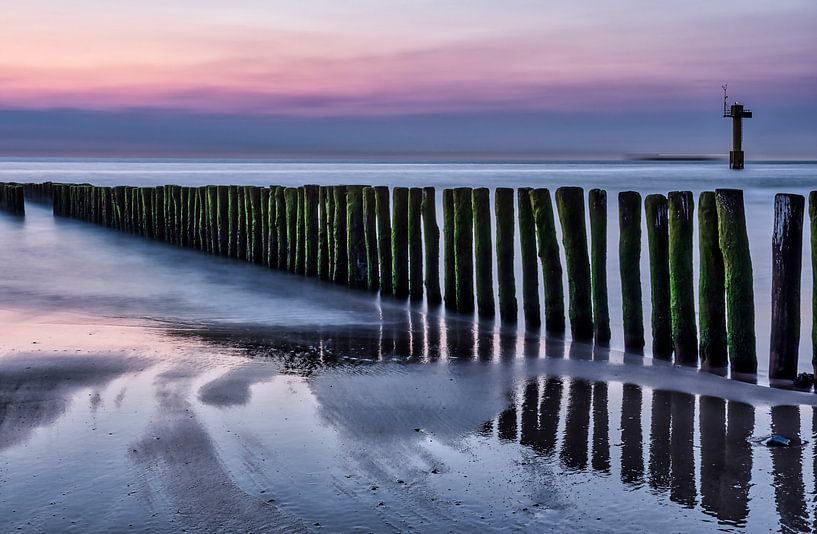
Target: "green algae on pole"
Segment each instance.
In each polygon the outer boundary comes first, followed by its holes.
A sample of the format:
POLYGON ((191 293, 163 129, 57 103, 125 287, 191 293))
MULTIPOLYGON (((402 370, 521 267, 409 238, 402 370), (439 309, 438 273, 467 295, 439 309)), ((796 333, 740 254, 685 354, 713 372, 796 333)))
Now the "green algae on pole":
POLYGON ((275 205, 275 223, 277 238, 277 256, 276 265, 279 270, 286 270, 288 267, 288 227, 286 193, 286 188, 281 186, 274 187, 275 205))
POLYGON ((555 197, 561 225, 566 267, 568 278, 568 291, 569 313, 572 337, 576 340, 588 340, 593 338, 593 320, 590 263, 587 239, 583 188, 578 187, 561 187, 556 190, 555 197))
POLYGON ((409 294, 409 261, 408 238, 408 188, 402 187, 394 187, 393 195, 392 237, 391 241, 392 251, 392 280, 393 294, 398 298, 407 298, 409 294))
MULTIPOLYGON (((563 275, 551 198, 549 190, 544 188, 537 188, 527 193, 530 199, 529 203, 532 209, 536 237, 538 244, 538 254, 542 267, 542 277, 544 289, 545 309, 545 326, 546 332, 556 335, 564 334, 565 325, 563 275)), ((538 314, 538 294, 537 296, 537 316, 538 314)), ((533 274, 536 270, 534 265, 533 274)))
POLYGON ((698 346, 694 291, 693 256, 694 198, 690 191, 675 191, 668 194, 669 212, 669 259, 672 326, 672 335, 676 362, 683 365, 698 366, 698 346))
POLYGON ((346 186, 341 185, 333 187, 334 209, 334 223, 333 227, 334 241, 334 252, 333 256, 334 262, 332 279, 335 284, 346 285, 348 282, 347 230, 346 226, 347 216, 347 199, 346 186))
MULTIPOLYGON (((218 226, 218 254, 225 257, 228 253, 228 212, 227 208, 228 202, 229 190, 229 186, 217 186, 217 212, 218 218, 217 222, 218 226)), ((175 243, 179 243, 179 227, 177 224, 177 234, 175 243)), ((174 203, 178 205, 176 193, 174 191, 174 203)))
POLYGON ((590 189, 588 196, 591 242, 591 277, 593 308, 594 338, 596 343, 605 346, 609 343, 611 336, 609 313, 607 281, 607 195, 606 191, 599 189, 590 189))
POLYGON ((316 185, 304 185, 304 217, 305 239, 305 275, 311 277, 316 277, 318 274, 318 256, 319 234, 319 187, 316 185))
POLYGON ((810 191, 809 196, 810 240, 811 249, 812 277, 812 363, 813 371, 817 374, 817 191, 810 191))
POLYGON ((346 223, 347 263, 348 283, 350 287, 362 289, 368 287, 368 258, 366 250, 363 204, 363 186, 355 185, 346 186, 347 195, 346 210, 346 223))
POLYGON ((269 268, 270 265, 270 193, 269 189, 262 186, 259 190, 259 196, 261 219, 261 263, 269 268))
POLYGON ((442 299, 440 291, 439 266, 440 240, 440 231, 436 219, 436 193, 434 187, 424 187, 421 206, 425 257, 425 286, 428 304, 437 305, 441 303, 442 299))
POLYGON ((319 214, 318 253, 318 277, 322 280, 329 280, 329 227, 327 219, 328 212, 327 205, 327 192, 331 195, 331 191, 325 186, 319 186, 318 192, 319 214))
POLYGON ((286 267, 289 272, 296 272, 297 227, 297 189, 293 187, 286 187, 284 190, 286 206, 286 243, 287 247, 286 260, 286 267))
POLYGON ((263 264, 264 258, 262 240, 263 233, 261 203, 261 188, 254 186, 248 186, 247 191, 249 195, 249 208, 248 212, 250 216, 248 222, 248 226, 252 230, 247 232, 251 237, 252 247, 251 254, 248 259, 257 264, 263 264))
POLYGON ((378 240, 378 257, 380 286, 382 294, 391 294, 393 291, 392 276, 392 250, 391 239, 392 235, 389 192, 388 186, 375 186, 374 190, 378 240))
POLYGON ((444 189, 442 193, 443 213, 443 235, 444 257, 444 281, 445 295, 444 297, 446 309, 456 310, 456 279, 455 260, 454 237, 454 212, 453 189, 444 189))
MULTIPOLYGON (((531 188, 520 188, 517 190, 520 251, 522 275, 523 311, 527 328, 534 329, 541 327, 537 257, 536 230, 535 218, 532 206, 531 188)), ((562 319, 562 330, 564 330, 564 319, 562 319)))
POLYGON ((239 198, 239 188, 235 185, 230 185, 228 192, 228 226, 229 230, 228 247, 228 256, 240 258, 238 241, 241 234, 240 227, 239 198))
POLYGON ((422 189, 418 187, 413 187, 409 189, 408 210, 408 232, 409 254, 409 288, 410 298, 415 301, 422 300, 424 292, 423 275, 423 250, 421 224, 422 189))
POLYGON ((334 279, 335 245, 334 227, 335 220, 334 186, 327 186, 326 199, 326 206, 327 212, 326 223, 327 241, 328 249, 327 247, 328 276, 327 280, 331 281, 334 279))
POLYGON ((472 189, 465 187, 454 188, 453 194, 454 206, 454 253, 456 280, 456 299, 457 311, 464 313, 474 313, 474 270, 472 189))
POLYGON ((666 197, 661 194, 650 194, 645 199, 645 211, 648 241, 651 288, 652 330, 653 345, 652 349, 654 358, 668 359, 672 356, 673 346, 670 277, 669 252, 669 222, 668 205, 666 197))
POLYGON ((792 387, 797 374, 800 333, 800 299, 802 260, 803 215, 805 200, 803 196, 792 194, 776 194, 775 199, 775 211, 772 247, 771 335, 769 365, 769 378, 772 386, 792 387))
POLYGON ((375 188, 368 186, 363 189, 363 219, 365 243, 367 262, 367 287, 372 290, 378 290, 380 286, 377 226, 375 188))
POLYGON ((472 193, 472 203, 474 226, 475 281, 478 313, 481 317, 495 317, 495 307, 493 277, 493 247, 491 235, 490 191, 486 188, 475 188, 472 193))
MULTIPOLYGON (((140 188, 142 211, 143 209, 142 217, 143 233, 145 237, 152 239, 154 238, 153 212, 153 188, 145 187, 140 188)), ((105 189, 100 188, 101 191, 105 189)))
POLYGON ((304 187, 302 186, 297 188, 297 209, 296 216, 297 218, 296 233, 297 246, 296 251, 296 268, 295 272, 298 274, 305 274, 305 265, 306 241, 304 191, 304 187))
POLYGON ((634 352, 642 352, 645 343, 644 338, 641 280, 640 269, 641 239, 641 195, 633 191, 619 192, 619 226, 620 230, 619 257, 622 298, 624 337, 625 349, 634 352))
POLYGON ((500 317, 503 322, 510 323, 516 323, 518 314, 518 308, 516 296, 516 286, 514 268, 514 230, 515 226, 514 199, 514 189, 501 187, 495 190, 496 249, 497 263, 497 275, 499 306, 500 317))
POLYGON ((719 189, 715 191, 718 218, 719 242, 724 261, 727 314, 727 342, 732 378, 754 380, 757 370, 755 321, 753 285, 753 272, 746 225, 742 190, 719 189))

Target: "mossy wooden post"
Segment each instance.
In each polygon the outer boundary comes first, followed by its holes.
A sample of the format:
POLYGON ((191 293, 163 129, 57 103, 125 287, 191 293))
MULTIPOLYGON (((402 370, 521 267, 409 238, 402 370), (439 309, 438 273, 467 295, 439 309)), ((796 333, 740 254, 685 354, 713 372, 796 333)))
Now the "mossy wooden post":
POLYGON ((378 290, 380 286, 378 247, 375 188, 367 186, 363 190, 363 220, 365 239, 365 243, 367 262, 367 287, 371 290, 378 290))
POLYGON ((297 187, 297 216, 296 237, 297 241, 296 256, 296 273, 301 275, 305 274, 306 252, 306 239, 305 216, 305 201, 304 186, 297 187))
POLYGON ((238 252, 239 220, 239 207, 238 203, 239 189, 237 185, 230 185, 228 195, 228 223, 229 227, 228 250, 229 257, 238 257, 238 252))
POLYGON ((347 260, 348 286, 355 288, 368 288, 368 258, 366 250, 363 201, 363 186, 351 185, 346 187, 347 193, 346 227, 347 231, 347 260))
POLYGON ((812 365, 814 373, 817 375, 817 191, 811 191, 808 198, 809 202, 810 235, 812 274, 812 365))
POLYGON ((335 247, 335 238, 334 234, 335 222, 335 213, 334 186, 327 186, 326 191, 326 206, 327 214, 325 222, 326 230, 327 252, 327 276, 326 280, 330 281, 334 280, 335 247))
POLYGON ((191 247, 197 250, 201 249, 200 231, 201 204, 200 191, 199 187, 193 187, 190 189, 191 205, 191 247))
POLYGON ((775 199, 774 229, 772 243, 772 255, 771 332, 769 366, 770 382, 772 386, 792 387, 798 371, 798 359, 800 335, 800 299, 802 260, 803 215, 805 202, 804 196, 792 194, 776 194, 775 199))
POLYGON ((287 260, 286 264, 287 268, 290 272, 296 272, 297 235, 297 207, 298 197, 297 188, 291 187, 285 188, 286 212, 286 226, 287 260))
POLYGON ((199 232, 199 249, 206 252, 208 249, 209 237, 208 233, 209 231, 208 227, 207 190, 206 186, 197 187, 197 193, 199 205, 199 224, 198 228, 199 232))
POLYGON ((588 196, 591 242, 591 274, 593 309, 594 335, 595 342, 600 345, 605 346, 609 343, 611 336, 609 313, 607 277, 607 192, 600 189, 590 189, 588 196))
POLYGON ((195 247, 196 237, 196 212, 197 206, 196 201, 195 188, 189 187, 184 187, 184 197, 186 201, 186 222, 187 240, 186 245, 191 248, 195 247))
POLYGON ((516 290, 514 256, 514 232, 515 226, 514 189, 501 187, 495 190, 496 247, 499 308, 500 317, 503 322, 512 324, 517 322, 518 310, 516 295, 516 290))
POLYGON ((332 192, 325 186, 319 186, 318 193, 319 224, 318 239, 318 277, 322 280, 329 280, 329 257, 328 250, 329 248, 328 233, 329 228, 327 219, 328 215, 327 202, 327 194, 332 192))
POLYGON ((333 269, 333 281, 337 284, 346 285, 348 281, 347 228, 346 230, 347 213, 346 186, 341 185, 333 187, 334 207, 334 222, 333 226, 334 242, 334 252, 333 256, 334 262, 333 269))
MULTIPOLYGON (((518 188, 517 193, 517 201, 519 229, 521 268, 522 266, 522 288, 523 312, 527 329, 538 329, 541 325, 541 320, 537 258, 537 231, 533 208, 532 188, 518 188)), ((564 329, 564 320, 562 311, 562 332, 564 329)), ((559 274, 559 286, 561 288, 561 274, 559 274)), ((544 232, 540 229, 539 234, 544 237, 544 232)), ((540 236, 540 251, 543 249, 540 236)), ((552 208, 550 214, 552 227, 552 208)), ((548 204, 550 204, 550 198, 548 193, 548 204)))
POLYGON ((693 256, 694 198, 690 191, 675 191, 668 194, 669 212, 669 260, 672 327, 672 336, 676 362, 683 365, 698 366, 698 346, 694 291, 693 256))
POLYGON ((564 334, 565 328, 563 273, 561 261, 551 198, 549 190, 544 188, 537 188, 529 192, 530 199, 538 244, 538 254, 542 267, 542 277, 544 289, 545 307, 545 328, 548 333, 554 335, 564 334))
POLYGON ((581 187, 562 187, 556 190, 556 203, 560 218, 568 281, 568 293, 569 313, 572 337, 576 340, 590 340, 594 336, 590 264, 585 217, 584 193, 581 187))
POLYGON ((409 189, 404 187, 393 187, 393 208, 391 241, 392 255, 392 278, 393 294, 398 298, 407 298, 409 294, 409 262, 408 229, 408 203, 409 189))
MULTIPOLYGON (((164 186, 158 186, 154 188, 153 199, 154 199, 153 208, 154 235, 157 240, 165 240, 165 236, 164 197, 164 186)), ((116 196, 114 192, 114 202, 116 196)))
POLYGON ((472 195, 472 203, 474 227, 475 284, 478 316, 489 318, 495 316, 495 307, 493 277, 493 246, 491 234, 491 222, 490 195, 489 188, 474 188, 472 195))
POLYGON ((208 186, 207 192, 208 194, 209 231, 210 237, 209 251, 211 254, 218 255, 219 251, 218 220, 219 220, 218 205, 218 186, 208 186))
POLYGON ((422 203, 422 189, 418 187, 413 187, 409 189, 408 207, 408 232, 409 254, 409 291, 411 300, 418 301, 422 300, 424 292, 423 275, 423 256, 422 233, 421 227, 422 223, 421 211, 422 203))
POLYGON ((247 210, 249 203, 247 200, 247 193, 245 187, 237 187, 236 200, 236 235, 235 237, 236 247, 234 251, 234 257, 244 260, 248 259, 249 249, 249 239, 247 210))
POLYGON ((261 214, 261 263, 266 266, 270 267, 270 200, 270 190, 264 186, 259 189, 259 206, 261 214))
MULTIPOLYGON (((140 218, 141 212, 139 188, 135 187, 129 188, 131 203, 130 215, 131 219, 130 224, 131 232, 135 234, 139 235, 141 230, 140 223, 140 218)), ((89 196, 89 216, 88 220, 92 220, 94 212, 93 204, 90 200, 90 194, 89 196)), ((89 193, 94 189, 90 186, 86 186, 89 193)))
POLYGON ((436 197, 435 187, 423 187, 421 208, 425 257, 425 286, 428 305, 439 305, 442 300, 440 289, 439 263, 440 259, 440 231, 437 224, 436 197))
MULTIPOLYGON (((229 186, 217 186, 217 206, 218 218, 217 222, 218 226, 218 254, 224 256, 228 255, 228 206, 229 186)), ((176 242, 178 243, 178 233, 176 242)), ((176 200, 174 196, 174 201, 176 200)))
POLYGON ((389 188, 385 186, 376 186, 374 189, 378 239, 378 256, 379 274, 381 293, 386 294, 392 294, 393 290, 392 279, 392 253, 391 238, 392 234, 390 209, 389 188))
MULTIPOLYGON (((126 200, 126 186, 115 186, 113 189, 115 221, 115 228, 121 231, 126 231, 126 200)), ((67 197, 65 202, 67 210, 62 214, 74 216, 74 186, 65 186, 67 197)))
POLYGON ((180 186, 178 189, 179 197, 179 224, 180 230, 179 245, 185 247, 189 246, 189 196, 189 188, 180 186))
POLYGON ((726 302, 727 306, 727 344, 733 378, 748 380, 754 380, 757 372, 756 343, 753 285, 753 273, 746 225, 742 190, 717 189, 716 196, 719 236, 719 242, 724 261, 726 302))
POLYGON ((454 212, 453 189, 444 189, 442 194, 443 212, 443 236, 444 258, 444 283, 445 295, 444 297, 446 309, 456 310, 456 277, 455 260, 454 237, 454 212))
POLYGON ((304 185, 304 216, 305 238, 305 275, 311 277, 316 277, 318 273, 319 222, 319 187, 316 185, 304 185))
POLYGON ((148 238, 153 239, 154 237, 153 214, 153 188, 147 187, 140 187, 141 200, 141 204, 143 212, 142 215, 143 235, 148 238))
POLYGON ((454 249, 456 280, 457 311, 468 314, 474 312, 474 260, 473 237, 473 216, 472 189, 467 187, 454 188, 454 249))
POLYGON ((653 344, 652 345, 653 357, 661 359, 670 359, 673 351, 672 323, 669 262, 669 242, 668 205, 666 197, 660 194, 650 194, 645 199, 645 213, 648 239, 650 271, 652 312, 651 319, 653 344))
POLYGON ((262 228, 261 193, 261 188, 254 186, 247 186, 247 191, 249 195, 248 228, 251 228, 251 239, 252 247, 251 254, 248 259, 257 264, 263 264, 263 257, 264 259, 262 240, 263 233, 262 228))
POLYGON ((281 270, 288 270, 288 224, 287 213, 286 188, 281 186, 274 187, 276 217, 275 223, 277 238, 277 268, 281 270))
POLYGON ((619 226, 620 230, 619 251, 619 257, 622 299, 624 339, 625 349, 634 352, 642 352, 645 343, 644 336, 641 281, 640 266, 641 242, 641 195, 633 191, 620 192, 618 197, 619 205, 619 226))

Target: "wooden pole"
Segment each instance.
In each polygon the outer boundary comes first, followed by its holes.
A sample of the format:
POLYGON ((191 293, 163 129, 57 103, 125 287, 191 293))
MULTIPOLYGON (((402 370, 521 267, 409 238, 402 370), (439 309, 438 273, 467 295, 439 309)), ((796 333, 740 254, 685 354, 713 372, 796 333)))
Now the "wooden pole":
POLYGON ((297 188, 297 211, 296 215, 297 219, 296 232, 297 245, 296 252, 296 273, 301 275, 305 274, 306 254, 305 199, 304 187, 302 186, 297 188))
MULTIPOLYGON (((218 218, 218 254, 222 256, 228 255, 228 206, 229 186, 217 186, 217 190, 218 198, 217 202, 218 218)), ((179 243, 180 229, 177 218, 177 232, 175 242, 177 245, 179 243)), ((178 207, 178 195, 174 190, 174 203, 178 207)))
POLYGON ((652 194, 645 197, 645 211, 647 226, 651 285, 653 356, 660 359, 670 359, 673 351, 671 303, 669 266, 669 221, 667 198, 660 194, 652 194))
POLYGON ((288 187, 284 190, 286 205, 286 230, 287 260, 286 262, 287 268, 290 272, 296 272, 297 236, 297 217, 298 213, 297 208, 298 199, 297 188, 292 187, 288 187))
MULTIPOLYGON (((533 206, 533 200, 530 188, 518 188, 517 195, 520 248, 522 273, 523 310, 527 329, 538 329, 541 325, 537 257, 537 234, 533 206)), ((564 325, 564 318, 561 323, 564 325)))
POLYGON ((263 230, 261 204, 261 188, 256 186, 247 186, 247 190, 249 194, 249 204, 250 206, 248 224, 248 228, 251 228, 251 232, 247 232, 251 235, 252 250, 248 259, 256 264, 262 265, 264 257, 262 240, 263 238, 263 230))
POLYGON ((771 331, 769 372, 771 386, 792 387, 797 376, 800 333, 800 299, 802 258, 803 216, 805 201, 804 196, 791 194, 776 194, 775 199, 775 220, 772 244, 772 292, 771 331))
POLYGON ((264 186, 259 188, 259 204, 261 215, 261 263, 267 267, 271 266, 270 225, 270 190, 264 186))
POLYGON ((456 279, 457 311, 464 313, 474 313, 474 266, 472 189, 465 187, 454 188, 454 244, 456 279))
POLYGON ((491 318, 495 316, 495 307, 493 277, 493 257, 491 232, 490 193, 487 188, 475 188, 472 193, 473 214, 474 226, 475 276, 478 316, 491 318))
POLYGON ((516 323, 518 314, 516 291, 514 255, 514 231, 515 225, 514 214, 514 189, 500 187, 495 190, 496 245, 498 294, 499 298, 499 310, 501 321, 508 323, 516 323))
POLYGON ((716 200, 719 230, 719 242, 724 260, 726 301, 727 305, 727 343, 733 378, 754 381, 757 369, 752 265, 747 234, 742 190, 718 189, 716 193, 716 200))
POLYGON ((319 216, 320 222, 319 226, 318 247, 318 277, 322 280, 329 280, 329 225, 327 219, 328 215, 327 202, 327 193, 331 194, 331 190, 324 186, 320 186, 318 191, 319 201, 319 216))
POLYGON ((237 185, 230 185, 228 191, 228 255, 231 257, 241 258, 239 241, 242 234, 241 224, 240 220, 241 216, 239 202, 239 197, 242 193, 237 185))
POLYGON ((365 243, 367 262, 367 287, 371 290, 377 291, 380 286, 377 226, 377 211, 375 189, 368 186, 363 189, 363 220, 365 239, 365 243))
POLYGON ((275 223, 277 239, 277 258, 276 265, 279 270, 288 270, 288 236, 286 188, 281 186, 274 187, 275 205, 275 215, 276 213, 275 223))
POLYGON ((408 232, 409 254, 409 278, 410 296, 412 300, 417 301, 422 300, 424 292, 423 273, 423 250, 421 224, 422 189, 418 187, 413 187, 409 189, 408 208, 408 232))
POLYGON ((333 280, 335 284, 346 285, 348 282, 348 264, 347 241, 347 230, 346 226, 347 216, 347 209, 346 186, 342 185, 333 187, 334 207, 334 253, 333 280))
POLYGON ((810 241, 811 247, 812 269, 812 367, 816 377, 817 375, 817 191, 810 191, 809 196, 810 241))
POLYGON ((693 249, 694 201, 692 193, 688 191, 669 192, 669 258, 672 323, 672 333, 676 362, 683 365, 698 366, 698 346, 694 291, 693 264, 693 249))
MULTIPOLYGON (((545 326, 546 332, 552 335, 562 335, 565 331, 564 290, 563 285, 563 274, 551 198, 549 190, 544 188, 539 188, 530 191, 529 195, 532 208, 538 243, 538 253, 542 267, 542 273, 545 302, 545 326)), ((538 313, 538 294, 537 296, 537 315, 538 313)))
POLYGON ((436 199, 436 193, 434 187, 425 187, 423 190, 421 207, 425 256, 425 286, 428 305, 439 305, 442 301, 440 286, 439 266, 440 244, 440 231, 437 224, 436 199))
POLYGON ((304 185, 304 216, 305 238, 305 275, 311 277, 317 277, 319 267, 318 263, 319 227, 319 187, 316 185, 304 185))
POLYGON ((444 189, 442 194, 443 210, 443 234, 444 256, 444 273, 445 303, 446 308, 456 311, 456 279, 454 233, 454 212, 453 189, 444 189))
POLYGON ((562 235, 568 279, 568 292, 569 314, 573 340, 589 340, 593 338, 593 321, 590 265, 586 227, 583 189, 579 187, 562 187, 556 190, 556 202, 562 229, 562 235))
POLYGON ((335 250, 335 213, 334 186, 328 186, 326 194, 326 203, 327 215, 326 219, 327 249, 327 260, 328 264, 327 275, 327 280, 331 281, 334 280, 335 250))
POLYGON ((611 337, 607 282, 607 192, 600 189, 590 189, 588 199, 591 240, 591 276, 593 307, 594 337, 596 343, 603 346, 608 345, 611 337))
POLYGON ((363 192, 364 186, 352 185, 346 188, 347 193, 346 214, 347 239, 348 285, 354 288, 367 288, 369 273, 368 258, 366 248, 363 202, 363 192))
POLYGON ((625 349, 634 352, 642 352, 644 345, 644 334, 640 266, 641 242, 641 195, 633 191, 619 192, 619 225, 620 229, 619 256, 622 297, 624 336, 625 349))
POLYGON ((407 298, 409 294, 409 267, 408 232, 408 188, 402 187, 394 187, 393 192, 392 242, 392 280, 393 294, 398 298, 407 298))

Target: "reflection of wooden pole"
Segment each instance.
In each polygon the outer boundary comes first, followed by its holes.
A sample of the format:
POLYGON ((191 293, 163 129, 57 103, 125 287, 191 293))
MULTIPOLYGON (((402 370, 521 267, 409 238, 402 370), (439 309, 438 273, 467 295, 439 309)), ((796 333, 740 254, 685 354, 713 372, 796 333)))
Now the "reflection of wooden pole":
POLYGON ((569 313, 572 337, 577 340, 588 340, 593 338, 593 327, 590 266, 585 218, 584 196, 583 189, 579 187, 562 187, 556 190, 556 202, 562 229, 562 235, 568 279, 568 291, 569 313))
POLYGON ((611 337, 608 300, 607 275, 607 196, 606 191, 598 189, 590 189, 588 199, 591 240, 591 276, 593 304, 594 338, 599 345, 607 345, 611 337))
POLYGON ((642 351, 645 343, 644 338, 641 282, 640 267, 641 241, 641 195, 633 191, 619 192, 619 223, 620 229, 619 256, 623 314, 624 338, 625 349, 638 352, 642 351))
POLYGON ((670 359, 673 350, 672 335, 669 257, 668 207, 666 197, 661 194, 650 194, 645 199, 645 212, 648 240, 651 289, 651 319, 653 343, 652 348, 654 357, 664 359, 670 359))
POLYGON ((693 261, 693 225, 694 201, 692 193, 688 191, 669 192, 669 255, 672 333, 676 362, 684 365, 698 366, 698 347, 694 292, 693 261))
POLYGON ((797 374, 800 333, 800 293, 801 283, 803 216, 805 201, 804 196, 791 194, 776 194, 775 199, 775 220, 772 246, 771 341, 770 345, 769 376, 772 385, 792 386, 797 374))
POLYGON ((728 365, 727 350, 724 275, 724 264, 718 238, 718 222, 715 195, 712 191, 701 193, 699 199, 698 217, 699 225, 700 270, 699 275, 699 324, 700 336, 699 349, 702 368, 720 374, 724 374, 728 365))
POLYGON ((516 286, 514 268, 514 230, 515 226, 514 213, 514 190, 510 188, 496 188, 495 193, 496 242, 498 292, 499 296, 499 310, 502 321, 508 323, 516 323, 518 312, 516 293, 516 286))
POLYGON ((719 231, 719 243, 724 259, 727 318, 728 349, 733 377, 753 380, 757 370, 755 324, 753 285, 753 272, 746 225, 743 198, 743 191, 719 188, 716 192, 716 197, 719 231))

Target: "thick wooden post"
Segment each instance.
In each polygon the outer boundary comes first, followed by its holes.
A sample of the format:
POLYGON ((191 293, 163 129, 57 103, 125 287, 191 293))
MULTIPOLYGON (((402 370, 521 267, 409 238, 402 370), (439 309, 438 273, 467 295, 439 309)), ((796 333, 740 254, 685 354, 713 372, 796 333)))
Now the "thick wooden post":
POLYGON ((304 187, 302 186, 297 188, 296 232, 296 238, 297 242, 296 253, 296 267, 295 272, 298 274, 305 274, 306 231, 305 226, 305 202, 304 187))
POLYGON ((276 214, 275 223, 277 239, 277 258, 276 265, 279 270, 288 270, 289 247, 288 246, 288 224, 287 211, 286 188, 282 186, 276 186, 274 189, 275 203, 275 212, 276 214))
POLYGON ((605 346, 609 343, 611 336, 609 313, 607 277, 607 196, 606 191, 599 189, 590 189, 588 199, 591 240, 591 276, 593 307, 594 339, 597 344, 605 346))
POLYGON ((330 227, 328 223, 327 194, 331 195, 331 189, 325 186, 319 186, 319 220, 318 253, 318 277, 322 280, 329 280, 329 231, 330 227))
POLYGON ((297 188, 291 187, 285 188, 286 214, 286 232, 287 236, 286 240, 287 246, 287 269, 291 272, 296 272, 297 235, 297 188))
MULTIPOLYGON (((228 216, 229 186, 217 186, 218 200, 217 204, 218 218, 219 255, 225 256, 228 255, 228 216)), ((176 223, 176 234, 175 243, 178 244, 180 242, 181 228, 179 224, 177 214, 176 223)), ((178 207, 179 203, 179 199, 174 186, 174 204, 178 207)))
POLYGON ((408 188, 402 187, 394 187, 393 192, 392 242, 392 283, 394 295, 398 298, 407 298, 409 294, 409 267, 408 234, 408 188))
POLYGON ((593 338, 593 321, 590 265, 586 227, 583 189, 578 187, 562 187, 556 190, 556 201, 562 229, 562 235, 568 279, 568 291, 569 313, 572 337, 576 340, 589 340, 593 338))
POLYGON ((496 245, 497 267, 497 275, 500 317, 503 322, 516 324, 518 313, 516 290, 514 256, 514 230, 515 226, 514 199, 514 189, 501 187, 495 190, 496 245))
POLYGON ((370 290, 377 291, 380 287, 380 271, 378 251, 377 220, 377 212, 375 188, 368 186, 363 189, 363 220, 365 239, 365 245, 367 261, 367 285, 370 290))
MULTIPOLYGON (((517 192, 520 247, 521 253, 522 277, 523 309, 527 329, 536 329, 540 327, 541 323, 537 259, 537 234, 533 208, 533 200, 530 188, 519 188, 517 192)), ((562 332, 564 329, 564 319, 562 319, 562 332)))
POLYGON ((457 311, 464 313, 474 313, 474 267, 473 244, 473 222, 472 189, 465 187, 454 188, 454 246, 456 278, 457 311))
POLYGON ((454 238, 454 212, 453 189, 444 189, 442 194, 443 210, 443 235, 444 257, 444 273, 445 303, 446 308, 456 311, 456 278, 455 261, 454 238))
POLYGON ((695 306, 693 270, 693 250, 694 201, 692 193, 688 191, 669 192, 669 257, 672 323, 672 333, 676 362, 687 366, 698 366, 698 345, 695 306))
POLYGON ((641 352, 645 344, 644 337, 640 264, 641 244, 641 194, 631 191, 619 192, 619 223, 620 229, 619 256, 623 314, 624 340, 626 351, 641 352))
POLYGON ((716 192, 716 197, 719 231, 719 242, 724 260, 726 301, 727 305, 727 343, 733 378, 748 380, 754 380, 757 372, 756 345, 752 263, 749 247, 743 200, 743 191, 719 188, 716 192))
POLYGON ((699 350, 702 368, 718 374, 725 374, 728 368, 725 303, 724 266, 718 238, 718 222, 715 193, 710 191, 700 193, 698 210, 700 259, 699 280, 699 325, 700 335, 699 350))
POLYGON ((544 188, 531 190, 529 194, 532 208, 538 243, 538 253, 542 267, 543 282, 545 299, 545 328, 548 333, 554 335, 562 335, 565 331, 563 273, 560 256, 551 198, 549 190, 544 188))
POLYGON ((670 359, 673 351, 672 326, 669 262, 669 219, 667 199, 663 194, 652 194, 645 197, 645 210, 649 250, 651 284, 653 357, 663 359, 670 359))
POLYGON ((434 187, 423 188, 421 209, 425 255, 425 284, 427 301, 429 305, 439 305, 442 300, 440 289, 439 263, 440 247, 440 231, 437 224, 436 199, 436 193, 434 187))
POLYGON ((422 300, 424 292, 423 275, 423 251, 421 221, 422 189, 418 187, 413 187, 409 189, 408 212, 408 232, 409 254, 409 279, 410 295, 411 299, 417 301, 422 300))
POLYGON ((800 333, 800 295, 801 283, 803 216, 805 201, 804 196, 791 194, 776 194, 775 199, 775 220, 772 244, 772 289, 771 334, 769 368, 771 386, 792 387, 797 374, 800 333))
POLYGON ((270 206, 269 201, 269 189, 265 187, 259 187, 259 200, 261 216, 261 260, 262 264, 269 267, 270 265, 270 214, 269 210, 270 206))
POLYGON ((248 217, 248 233, 251 237, 251 252, 248 256, 248 260, 258 264, 263 264, 263 258, 264 258, 262 241, 263 233, 261 202, 261 188, 254 186, 247 186, 249 204, 248 217))
MULTIPOLYGON (((153 188, 141 187, 139 189, 141 196, 142 215, 143 227, 143 235, 148 238, 153 239, 154 237, 153 212, 153 188)), ((100 192, 104 192, 104 188, 100 188, 100 192)))
POLYGON ((811 248, 812 268, 812 364, 815 375, 817 375, 817 191, 810 191, 809 196, 810 239, 811 248))
POLYGON ((493 280, 493 257, 491 231, 490 194, 488 188, 474 188, 472 196, 474 224, 475 276, 478 315, 482 317, 495 317, 495 306, 493 280))
POLYGON ((347 236, 348 286, 355 288, 366 288, 368 284, 368 258, 366 248, 363 205, 363 186, 353 185, 347 187, 347 205, 346 220, 347 236))
POLYGON ((305 275, 311 277, 316 277, 318 273, 319 215, 319 187, 316 185, 304 185, 304 216, 305 238, 305 275))
POLYGON ((341 185, 333 187, 334 207, 335 211, 333 228, 334 232, 334 252, 333 281, 337 284, 346 285, 348 281, 347 227, 346 229, 347 213, 347 201, 346 186, 341 185))

